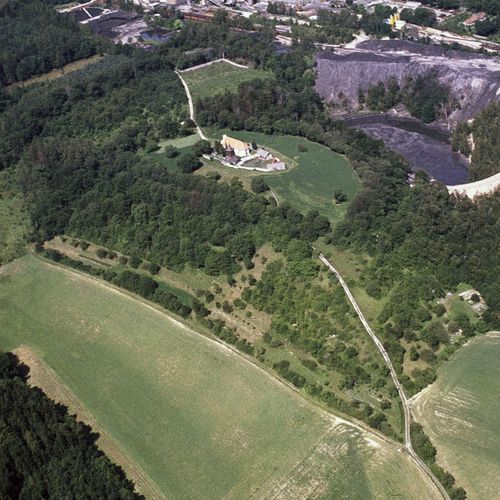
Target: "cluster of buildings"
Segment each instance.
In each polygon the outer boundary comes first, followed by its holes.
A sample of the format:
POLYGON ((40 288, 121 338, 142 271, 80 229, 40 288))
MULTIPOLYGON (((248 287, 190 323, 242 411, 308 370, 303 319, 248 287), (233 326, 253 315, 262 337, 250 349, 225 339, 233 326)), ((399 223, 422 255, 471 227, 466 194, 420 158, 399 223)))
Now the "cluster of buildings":
POLYGON ((254 147, 250 144, 235 138, 230 137, 224 134, 220 143, 224 149, 224 155, 215 156, 222 164, 233 167, 266 172, 281 171, 286 170, 286 164, 278 158, 274 157, 270 152, 260 146, 254 147))

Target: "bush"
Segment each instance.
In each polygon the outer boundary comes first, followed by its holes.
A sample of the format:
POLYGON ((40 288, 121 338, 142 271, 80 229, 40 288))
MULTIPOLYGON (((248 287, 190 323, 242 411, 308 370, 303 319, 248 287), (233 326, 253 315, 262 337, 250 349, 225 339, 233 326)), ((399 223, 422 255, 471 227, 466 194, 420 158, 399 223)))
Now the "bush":
POLYGON ((251 181, 251 188, 254 193, 258 194, 263 193, 269 190, 269 186, 267 184, 262 178, 258 177, 253 177, 251 181))
POLYGON ((102 248, 98 248, 96 251, 96 256, 101 259, 106 258, 108 255, 108 253, 106 249, 102 248))
POLYGON ((337 204, 343 203, 343 202, 347 201, 347 196, 345 192, 341 189, 336 189, 334 192, 334 197, 337 204))
POLYGON ((167 158, 174 158, 178 156, 179 154, 179 153, 178 149, 170 145, 166 146, 164 151, 167 158))
POLYGON ((178 159, 176 165, 178 170, 183 173, 191 173, 195 171, 200 168, 202 164, 199 159, 198 156, 192 153, 186 153, 178 159))
POLYGON ((160 272, 161 268, 158 264, 148 262, 144 262, 142 265, 142 268, 147 271, 153 275, 157 275, 160 272))
POLYGON ((85 241, 81 241, 79 244, 82 250, 84 250, 84 251, 88 249, 90 245, 89 243, 85 241))
POLYGON ((120 256, 118 260, 119 264, 123 265, 127 265, 128 261, 128 259, 127 257, 122 255, 123 256, 120 256))
POLYGON ((131 267, 136 269, 141 265, 142 261, 140 258, 134 255, 135 256, 131 256, 129 260, 129 263, 131 267))

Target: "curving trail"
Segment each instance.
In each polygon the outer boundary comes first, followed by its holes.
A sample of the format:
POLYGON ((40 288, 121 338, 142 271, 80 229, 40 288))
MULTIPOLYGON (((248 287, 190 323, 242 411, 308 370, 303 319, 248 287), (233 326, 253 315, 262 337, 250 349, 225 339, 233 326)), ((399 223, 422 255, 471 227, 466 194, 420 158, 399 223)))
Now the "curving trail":
POLYGON ((403 388, 398 378, 389 356, 383 345, 373 331, 363 314, 355 299, 341 275, 333 265, 328 261, 324 255, 320 253, 319 258, 337 278, 344 291, 357 314, 365 329, 376 345, 390 371, 391 377, 396 388, 402 405, 404 417, 404 446, 406 451, 416 464, 429 478, 434 484, 443 498, 449 500, 449 497, 445 489, 437 479, 432 472, 416 453, 412 447, 410 430, 411 416, 407 399, 403 388))

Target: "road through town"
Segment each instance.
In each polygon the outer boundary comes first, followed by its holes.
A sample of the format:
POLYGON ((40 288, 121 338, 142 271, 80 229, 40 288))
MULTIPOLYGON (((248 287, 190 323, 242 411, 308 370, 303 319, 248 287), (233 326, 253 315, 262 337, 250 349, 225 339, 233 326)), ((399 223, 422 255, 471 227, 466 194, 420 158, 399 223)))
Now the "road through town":
POLYGON ((425 473, 434 484, 443 498, 449 500, 449 496, 444 488, 424 462, 420 458, 416 453, 412 447, 410 430, 411 417, 408 402, 403 388, 398 378, 389 356, 383 345, 378 338, 368 323, 355 299, 343 278, 334 266, 328 261, 324 255, 320 253, 319 258, 337 278, 344 291, 356 312, 365 329, 376 345, 390 371, 391 377, 399 395, 403 409, 404 419, 404 446, 406 451, 410 456, 418 467, 425 473))

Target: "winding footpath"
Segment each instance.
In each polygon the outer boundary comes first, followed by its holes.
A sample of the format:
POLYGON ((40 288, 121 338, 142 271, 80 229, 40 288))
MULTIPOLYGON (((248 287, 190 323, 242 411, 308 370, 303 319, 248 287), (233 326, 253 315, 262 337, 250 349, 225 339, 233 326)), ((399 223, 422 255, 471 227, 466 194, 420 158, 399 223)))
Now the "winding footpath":
POLYGON ((403 388, 398 378, 389 356, 383 345, 378 338, 368 323, 355 299, 343 278, 334 266, 328 261, 324 255, 320 253, 319 258, 328 269, 335 275, 352 305, 356 312, 365 329, 376 345, 390 371, 391 377, 399 395, 402 405, 404 417, 404 447, 406 451, 415 463, 428 477, 432 481, 439 491, 442 497, 446 500, 450 500, 448 495, 445 489, 427 466, 414 451, 411 441, 410 427, 411 417, 408 402, 403 388))

